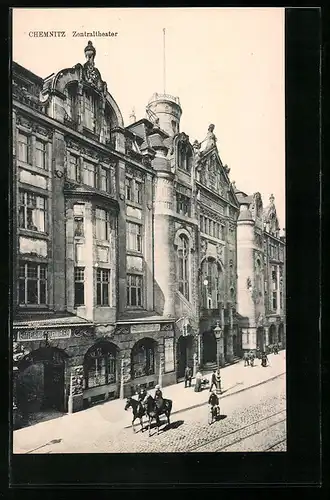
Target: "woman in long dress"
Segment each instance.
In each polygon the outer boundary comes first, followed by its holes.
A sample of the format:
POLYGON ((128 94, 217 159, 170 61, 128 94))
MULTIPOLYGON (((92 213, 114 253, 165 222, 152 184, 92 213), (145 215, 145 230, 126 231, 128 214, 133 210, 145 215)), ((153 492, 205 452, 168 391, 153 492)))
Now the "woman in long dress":
POLYGON ((196 374, 195 379, 195 386, 194 391, 196 392, 200 392, 201 390, 202 375, 200 371, 199 370, 196 374))
POLYGON ((221 388, 221 381, 220 368, 218 368, 215 375, 216 389, 216 394, 220 394, 222 393, 221 388))

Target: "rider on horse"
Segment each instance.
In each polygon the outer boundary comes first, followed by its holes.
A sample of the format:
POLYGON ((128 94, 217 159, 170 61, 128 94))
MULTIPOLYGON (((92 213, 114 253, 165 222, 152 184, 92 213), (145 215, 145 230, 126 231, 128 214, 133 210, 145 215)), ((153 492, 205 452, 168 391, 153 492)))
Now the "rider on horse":
POLYGON ((157 408, 160 409, 162 408, 163 404, 163 397, 162 392, 160 388, 160 385, 157 384, 155 388, 156 389, 154 398, 156 405, 157 408))

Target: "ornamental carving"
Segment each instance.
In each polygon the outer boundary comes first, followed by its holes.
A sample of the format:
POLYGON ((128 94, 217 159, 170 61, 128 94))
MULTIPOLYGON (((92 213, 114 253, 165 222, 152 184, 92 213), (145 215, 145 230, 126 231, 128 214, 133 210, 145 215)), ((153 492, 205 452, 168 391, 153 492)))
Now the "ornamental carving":
POLYGON ((200 250, 201 252, 201 258, 203 259, 207 252, 207 248, 208 244, 207 240, 202 239, 201 242, 200 250))
POLYGON ((217 252, 217 258, 221 261, 223 261, 224 253, 224 246, 220 244, 217 244, 216 248, 217 252))
POLYGON ((83 366, 79 366, 74 368, 72 372, 71 381, 71 394, 74 396, 81 395, 83 392, 83 366))
POLYGON ((170 331, 174 330, 173 324, 161 324, 161 331, 170 331))
POLYGON ((128 327, 117 327, 116 331, 115 332, 116 336, 117 334, 120 335, 128 335, 130 332, 130 328, 128 327))

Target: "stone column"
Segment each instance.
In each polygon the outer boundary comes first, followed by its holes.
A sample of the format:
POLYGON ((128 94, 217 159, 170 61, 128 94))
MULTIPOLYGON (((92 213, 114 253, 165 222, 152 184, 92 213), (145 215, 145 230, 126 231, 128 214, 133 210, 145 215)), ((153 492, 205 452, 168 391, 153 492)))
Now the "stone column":
POLYGON ((229 327, 228 331, 227 348, 227 360, 232 363, 234 353, 233 352, 233 309, 231 305, 229 305, 229 327))
POLYGON ((266 348, 269 344, 269 328, 268 326, 264 326, 264 346, 265 350, 266 348))
POLYGON ((121 359, 120 374, 120 393, 119 395, 120 399, 124 399, 124 358, 121 359))
MULTIPOLYGON (((279 315, 281 314, 280 299, 280 266, 278 265, 276 266, 277 280, 277 314, 279 315)), ((276 330, 277 332, 277 327, 276 330)))

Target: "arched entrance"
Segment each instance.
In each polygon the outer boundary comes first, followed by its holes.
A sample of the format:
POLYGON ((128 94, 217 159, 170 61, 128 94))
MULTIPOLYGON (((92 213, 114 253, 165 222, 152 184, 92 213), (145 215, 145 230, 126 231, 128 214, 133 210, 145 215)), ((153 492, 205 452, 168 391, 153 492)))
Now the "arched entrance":
POLYGON ((86 352, 84 360, 84 368, 85 388, 87 389, 95 387, 117 383, 119 379, 118 354, 118 347, 112 343, 106 341, 102 341, 94 345, 86 352))
POLYGON ((65 359, 68 357, 66 353, 60 349, 52 347, 43 347, 32 352, 23 358, 19 365, 19 372, 16 385, 17 399, 18 406, 23 413, 27 414, 55 410, 60 411, 64 411, 65 405, 65 359))
POLYGON ((276 341, 276 326, 274 324, 269 327, 269 345, 274 345, 276 341))
POLYGON ((278 342, 282 344, 281 345, 283 348, 284 336, 284 327, 283 323, 281 323, 278 328, 278 342))
POLYGON ((217 359, 217 344, 215 335, 213 331, 206 331, 208 332, 203 332, 202 336, 203 344, 203 364, 211 364, 216 363, 217 359))
POLYGON ((193 356, 194 352, 193 347, 193 335, 188 335, 184 336, 179 336, 177 344, 177 374, 178 378, 184 378, 184 373, 186 366, 188 366, 193 369, 193 356))
POLYGON ((256 338, 257 348, 258 348, 262 351, 264 351, 265 347, 264 342, 264 328, 262 327, 258 327, 257 330, 257 340, 256 338))

